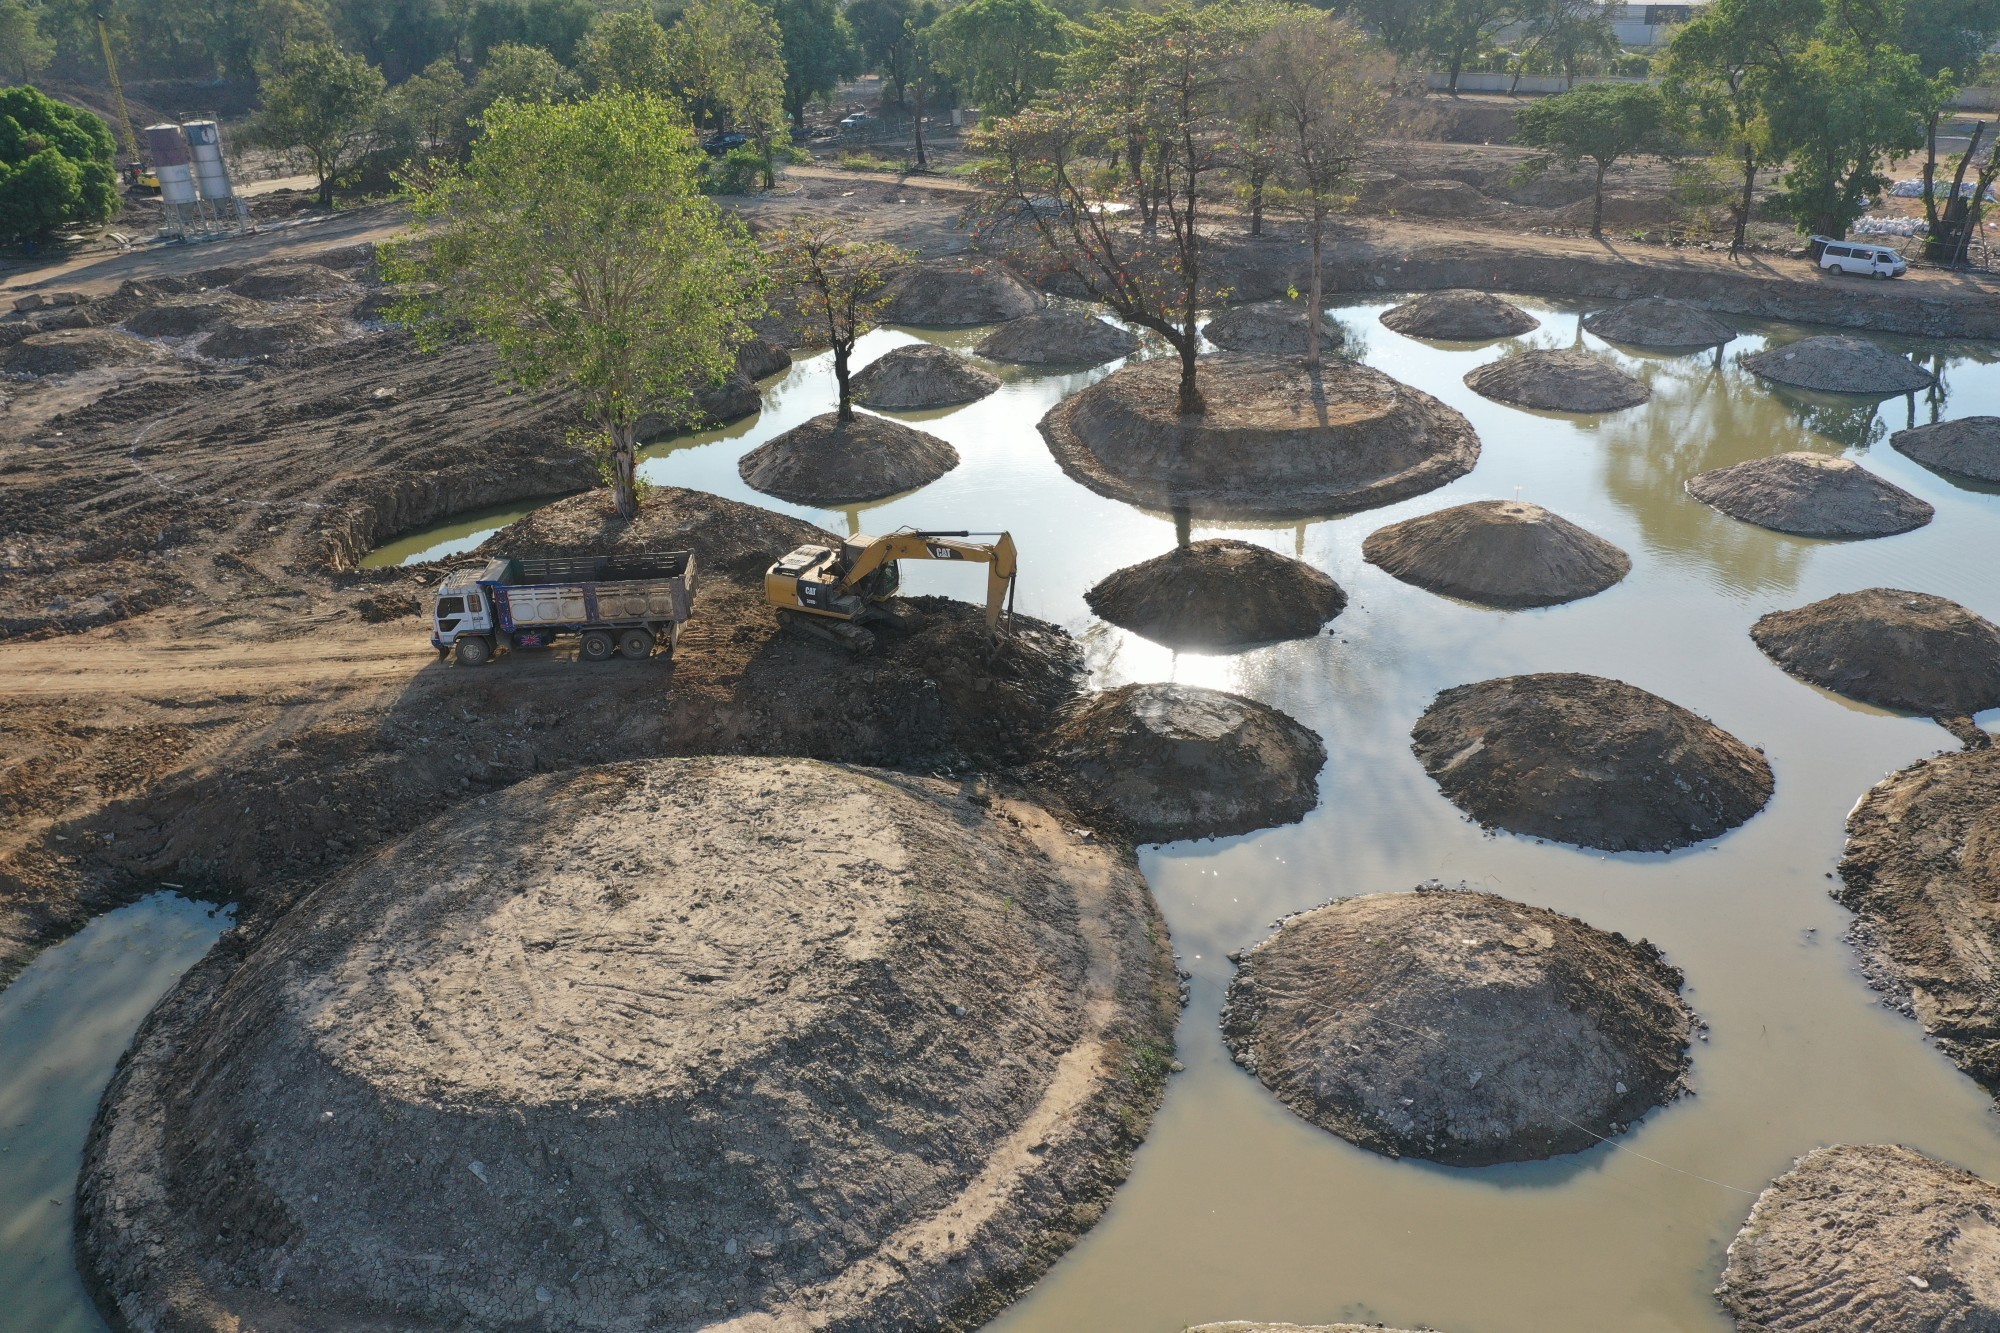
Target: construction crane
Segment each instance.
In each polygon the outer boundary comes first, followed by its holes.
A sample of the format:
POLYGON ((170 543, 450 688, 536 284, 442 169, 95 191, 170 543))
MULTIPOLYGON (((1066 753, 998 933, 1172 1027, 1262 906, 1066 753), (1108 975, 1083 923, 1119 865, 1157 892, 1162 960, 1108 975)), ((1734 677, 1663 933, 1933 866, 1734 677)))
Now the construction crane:
POLYGON ((97 11, 94 17, 103 52, 108 77, 118 115, 127 156, 121 172, 134 188, 154 193, 160 192, 159 178, 144 163, 140 146, 124 93, 110 35, 108 11, 97 11))
POLYGON ((903 530, 881 537, 855 534, 837 547, 805 544, 770 566, 765 577, 765 594, 783 628, 838 646, 858 656, 874 650, 878 639, 867 625, 900 626, 904 620, 886 604, 900 589, 899 561, 907 559, 980 562, 989 566, 985 618, 989 636, 996 640, 1002 620, 1011 616, 1018 561, 1010 534, 903 530), (976 535, 993 541, 971 541, 976 535))

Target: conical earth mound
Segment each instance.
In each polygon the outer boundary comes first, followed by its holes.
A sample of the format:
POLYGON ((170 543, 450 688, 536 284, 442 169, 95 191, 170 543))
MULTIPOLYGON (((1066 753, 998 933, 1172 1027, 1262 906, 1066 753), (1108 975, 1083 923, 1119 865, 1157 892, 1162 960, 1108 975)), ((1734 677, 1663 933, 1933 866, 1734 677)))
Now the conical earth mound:
POLYGON ((1650 400, 1650 392, 1643 383, 1589 352, 1572 349, 1556 350, 1537 349, 1499 358, 1468 373, 1463 382, 1483 396, 1515 406, 1539 410, 1575 413, 1606 413, 1636 406, 1650 400))
POLYGON ((254 942, 223 946, 155 1009, 104 1099, 81 1184, 81 1254, 121 1325, 186 1330, 706 1329, 729 1317, 779 1328, 934 1330, 982 1323, 1093 1222, 1160 1096, 1122 1051, 1171 1040, 1178 995, 1165 933, 1128 852, 1079 842, 1039 807, 925 778, 793 760, 713 758, 640 762, 539 777, 460 807, 325 884, 254 942))
POLYGON ((1682 977, 1650 944, 1599 931, 1574 918, 1479 891, 1429 889, 1347 898, 1286 919, 1274 934, 1242 957, 1221 1018, 1224 1036, 1236 1059, 1300 1116, 1371 1151, 1468 1167, 1547 1158, 1592 1147, 1682 1092, 1693 1016, 1679 998, 1682 977))
POLYGON ((253 319, 260 308, 246 300, 224 295, 163 303, 137 311, 124 321, 123 326, 129 332, 144 337, 184 337, 207 331, 226 321, 253 319))
POLYGON ((1319 737, 1284 713, 1248 698, 1217 690, 1165 683, 1123 686, 1088 699, 1050 737, 1048 757, 1056 773, 1080 805, 1111 817, 1141 843, 1224 836, 1300 820, 1317 802, 1317 775, 1326 757, 1319 737))
POLYGON ((1687 709, 1621 681, 1574 673, 1543 673, 1488 680, 1441 691, 1413 729, 1413 751, 1448 798, 1482 824, 1524 835, 1609 851, 1665 851, 1718 836, 1753 817, 1771 797, 1772 770, 1759 752, 1687 709))
POLYGON ((1826 538, 1874 538, 1909 531, 1931 522, 1933 506, 1853 462, 1800 450, 1699 473, 1685 483, 1689 495, 1733 518, 1787 534, 1826 538))
MULTIPOLYGON (((1203 335, 1214 345, 1226 351, 1296 359, 1307 353, 1307 322, 1305 306, 1293 301, 1275 300, 1228 307, 1216 313, 1203 329, 1203 335)), ((1338 323, 1321 315, 1321 355, 1331 358, 1341 354, 1346 335, 1338 323)))
POLYGON ((1005 324, 988 334, 974 349, 978 355, 996 361, 1027 365, 1094 366, 1138 351, 1140 340, 1127 330, 1077 310, 1042 310, 1005 324))
POLYGON ((1767 613, 1751 628, 1751 637, 1763 651, 1791 675, 1831 691, 1877 706, 1908 710, 1929 716, 1963 718, 2000 705, 2000 627, 1957 603, 1934 595, 1888 588, 1873 588, 1833 596, 1796 609, 1767 613))
POLYGON ((1042 419, 1041 430, 1059 464, 1075 480, 1113 499, 1163 510, 1185 507, 1205 517, 1294 518, 1370 508, 1430 490, 1468 472, 1478 457, 1478 437, 1463 416, 1434 398, 1360 364, 1332 361, 1315 378, 1295 361, 1228 353, 1200 358, 1198 382, 1208 407, 1203 414, 1184 417, 1177 412, 1180 371, 1177 359, 1162 357, 1126 365, 1091 387, 1065 398, 1042 419))
POLYGON ((314 318, 273 321, 221 322, 195 346, 199 355, 210 360, 245 360, 279 355, 340 340, 342 331, 329 320, 314 318))
POLYGON ((1347 596, 1333 579, 1314 567, 1251 543, 1230 539, 1207 539, 1115 572, 1085 592, 1090 609, 1108 622, 1175 648, 1223 649, 1312 636, 1346 606, 1347 596))
POLYGON ((883 498, 926 485, 955 468, 960 460, 955 448, 940 438, 888 419, 859 413, 843 424, 836 413, 827 413, 794 427, 744 455, 738 463, 739 476, 754 489, 797 504, 838 505, 883 498))
POLYGON ((917 409, 948 406, 974 401, 999 389, 1000 380, 947 348, 922 343, 894 349, 861 370, 853 380, 855 400, 877 409, 917 409))
POLYGON ((1903 1333, 2000 1328, 2000 1230, 1992 1221, 2000 1212, 2000 1187, 1968 1172, 1898 1145, 1837 1145, 1808 1152, 1758 1196, 1748 1219, 1730 1245, 1718 1295, 1740 1333, 1903 1333))
POLYGON ((1700 307, 1677 299, 1650 296, 1593 313, 1583 320, 1583 327, 1606 341, 1644 347, 1692 349, 1718 346, 1734 339, 1738 331, 1700 307))
POLYGON ((1903 394, 1923 389, 1935 383, 1935 376, 1906 359, 1871 342, 1850 336, 1821 336, 1804 339, 1743 358, 1742 364, 1760 376, 1791 386, 1825 392, 1877 395, 1903 394))
POLYGON ((1966 478, 1991 484, 2000 484, 2000 417, 1977 416, 1921 426, 1896 432, 1890 439, 1895 449, 1932 470, 1953 478, 1966 478))
POLYGON ((1468 503, 1387 526, 1371 534, 1363 544, 1363 557, 1400 580, 1441 594, 1496 607, 1520 608, 1552 605, 1590 596, 1619 582, 1630 570, 1631 560, 1620 548, 1542 507, 1527 502, 1494 500, 1468 503))
POLYGON ((275 300, 309 298, 316 299, 345 296, 350 297, 358 294, 355 284, 341 274, 319 264, 302 262, 282 262, 252 267, 229 283, 230 290, 241 296, 257 300, 275 300))
POLYGON ((1044 297, 999 263, 951 260, 909 265, 892 274, 885 286, 887 301, 879 316, 882 323, 924 327, 961 327, 1003 322, 1028 315, 1044 307, 1044 297))
POLYGON ((1448 290, 1424 294, 1384 312, 1380 321, 1389 328, 1407 336, 1438 341, 1485 341, 1523 334, 1539 326, 1540 321, 1518 307, 1487 292, 1448 290))

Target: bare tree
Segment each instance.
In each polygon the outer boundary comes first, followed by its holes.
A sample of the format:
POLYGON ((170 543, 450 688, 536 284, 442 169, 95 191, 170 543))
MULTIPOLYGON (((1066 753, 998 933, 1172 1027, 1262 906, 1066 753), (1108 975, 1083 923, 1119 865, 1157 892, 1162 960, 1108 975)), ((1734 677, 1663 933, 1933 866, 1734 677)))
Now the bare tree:
POLYGON ((829 217, 802 216, 770 236, 766 247, 777 290, 778 306, 789 313, 792 325, 807 341, 831 346, 838 392, 838 421, 853 421, 850 360, 856 341, 873 328, 889 297, 883 286, 891 270, 914 259, 914 253, 882 242, 851 242, 843 240, 845 225, 829 217))

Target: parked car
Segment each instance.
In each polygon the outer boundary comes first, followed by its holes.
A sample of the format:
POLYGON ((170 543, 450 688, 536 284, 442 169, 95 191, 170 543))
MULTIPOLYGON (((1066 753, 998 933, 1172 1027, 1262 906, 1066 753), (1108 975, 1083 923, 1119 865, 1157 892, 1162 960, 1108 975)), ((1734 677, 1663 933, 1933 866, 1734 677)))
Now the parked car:
POLYGON ((872 123, 877 118, 865 112, 855 112, 841 119, 840 126, 844 129, 858 128, 872 123))
POLYGON ((728 132, 712 136, 703 144, 706 151, 712 155, 720 156, 733 149, 745 146, 748 142, 747 136, 739 132, 728 132))
POLYGON ((1818 256, 1817 262, 1821 270, 1881 278, 1902 277, 1907 271, 1907 262, 1897 250, 1871 242, 1835 240, 1827 237, 1813 236, 1812 245, 1818 256))

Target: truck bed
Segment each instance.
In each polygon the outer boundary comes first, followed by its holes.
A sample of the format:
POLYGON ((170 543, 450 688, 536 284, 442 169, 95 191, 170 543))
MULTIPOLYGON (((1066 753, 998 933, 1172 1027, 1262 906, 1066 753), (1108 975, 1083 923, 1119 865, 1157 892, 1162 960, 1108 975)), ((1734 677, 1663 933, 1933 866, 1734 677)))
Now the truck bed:
POLYGON ((493 594, 502 629, 543 626, 661 623, 683 622, 689 617, 696 584, 696 562, 691 552, 658 552, 630 556, 497 560, 479 579, 493 594))

